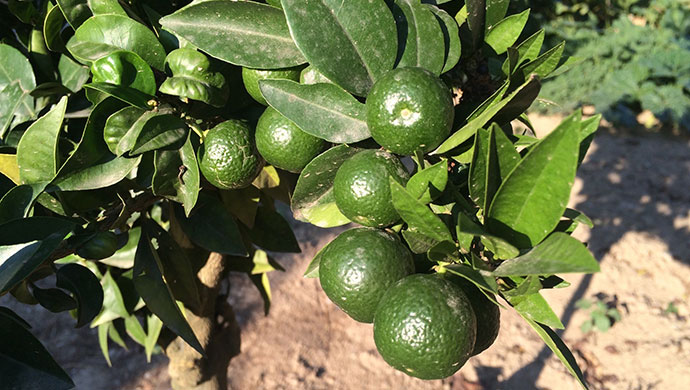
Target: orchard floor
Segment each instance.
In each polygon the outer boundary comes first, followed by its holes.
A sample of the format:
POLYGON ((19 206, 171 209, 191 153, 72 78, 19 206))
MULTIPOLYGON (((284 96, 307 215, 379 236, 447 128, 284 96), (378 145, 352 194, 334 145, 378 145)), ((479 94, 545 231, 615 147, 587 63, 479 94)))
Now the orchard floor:
MULTIPOLYGON (((596 228, 576 231, 600 260, 602 272, 592 276, 564 275, 572 286, 543 293, 568 328, 561 336, 572 349, 590 383, 595 390, 676 390, 690 386, 690 199, 690 142, 686 139, 673 139, 658 135, 615 134, 603 129, 597 136, 575 184, 571 205, 592 217, 596 228), (579 326, 590 317, 587 311, 575 308, 575 302, 583 298, 616 306, 623 316, 608 332, 583 333, 579 326), (678 310, 667 310, 671 302, 678 310)), ((228 376, 232 390, 304 390, 434 389, 457 390, 501 389, 512 390, 568 390, 580 387, 544 345, 536 334, 511 310, 502 310, 500 337, 490 349, 472 359, 456 376, 440 381, 418 381, 388 367, 375 350, 371 325, 356 323, 330 303, 315 280, 301 277, 312 256, 340 230, 329 231, 299 224, 296 231, 304 252, 296 256, 277 256, 288 272, 270 274, 273 296, 270 316, 264 316, 261 298, 251 283, 240 275, 232 276, 232 301, 242 327, 242 353, 232 361, 228 376)), ((131 344, 129 351, 112 347, 113 368, 108 368, 99 350, 95 331, 87 329, 73 330, 70 317, 50 314, 38 307, 22 308, 3 297, 0 304, 12 306, 34 326, 34 331, 61 365, 67 369, 80 390, 121 389, 169 389, 165 357, 158 355, 147 366, 142 348, 131 344)), ((553 120, 536 118, 542 127, 553 126, 553 120)))

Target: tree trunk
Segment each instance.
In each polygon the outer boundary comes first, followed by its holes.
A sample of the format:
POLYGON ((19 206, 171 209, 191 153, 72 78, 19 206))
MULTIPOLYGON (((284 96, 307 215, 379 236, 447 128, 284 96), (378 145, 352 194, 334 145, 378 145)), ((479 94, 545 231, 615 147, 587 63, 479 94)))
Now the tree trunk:
POLYGON ((204 265, 197 274, 200 283, 201 307, 195 311, 187 310, 186 314, 188 322, 206 353, 205 358, 178 337, 173 340, 165 349, 166 353, 170 360, 168 368, 173 389, 180 390, 227 390, 227 370, 231 359, 240 352, 240 331, 232 308, 227 302, 223 296, 219 296, 219 288, 225 273, 225 258, 219 253, 210 253, 204 265))

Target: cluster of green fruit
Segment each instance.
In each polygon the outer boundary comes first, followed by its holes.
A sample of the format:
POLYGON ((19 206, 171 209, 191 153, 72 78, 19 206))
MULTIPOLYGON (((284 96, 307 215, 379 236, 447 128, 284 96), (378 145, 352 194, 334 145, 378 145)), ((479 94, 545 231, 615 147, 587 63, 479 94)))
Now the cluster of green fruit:
MULTIPOLYGON (((366 227, 349 230, 338 236, 320 252, 319 278, 322 287, 329 298, 356 321, 374 323, 374 338, 379 352, 390 365, 410 375, 424 379, 437 379, 452 375, 472 356, 488 348, 496 338, 499 326, 499 308, 472 284, 445 273, 416 274, 412 253, 395 233, 384 229, 401 220, 391 200, 390 179, 405 185, 410 175, 398 156, 408 156, 433 150, 449 135, 453 121, 454 111, 450 89, 437 77, 423 68, 400 68, 391 71, 375 83, 366 99, 367 123, 374 140, 382 149, 365 149, 353 155, 338 168, 333 185, 335 202, 340 212, 350 220, 366 227)), ((304 132, 298 126, 271 107, 267 107, 258 120, 254 137, 247 123, 232 120, 221 123, 207 133, 199 155, 201 171, 207 180, 219 188, 231 189, 249 186, 265 162, 291 172, 299 172, 325 148, 325 141, 304 132)), ((261 104, 268 105, 258 88, 258 81, 264 79, 286 79, 308 83, 321 76, 311 68, 268 71, 243 68, 243 80, 248 93, 261 104)))

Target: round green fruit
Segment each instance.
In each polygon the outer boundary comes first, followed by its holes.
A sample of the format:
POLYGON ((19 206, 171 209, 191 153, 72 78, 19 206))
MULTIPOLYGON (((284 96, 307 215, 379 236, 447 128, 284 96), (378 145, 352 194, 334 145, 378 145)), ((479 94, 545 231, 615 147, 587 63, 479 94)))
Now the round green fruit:
POLYGON ((198 157, 200 170, 205 178, 216 187, 222 189, 234 189, 246 187, 254 180, 263 166, 264 162, 255 147, 252 131, 246 123, 238 120, 229 120, 219 124, 208 132, 200 148, 198 157))
POLYGON ((392 284, 414 272, 414 263, 410 252, 395 235, 377 229, 367 228, 355 228, 342 233, 326 246, 320 254, 319 277, 322 288, 328 297, 333 302, 352 318, 360 322, 371 323, 380 299, 392 284))
POLYGON ((289 68, 270 70, 266 70, 247 68, 242 68, 242 77, 245 88, 252 98, 263 105, 268 105, 259 88, 259 81, 266 79, 283 79, 295 81, 299 81, 301 71, 301 67, 296 67, 294 68, 289 68))
POLYGON ((500 327, 500 311, 498 306, 490 300, 475 285, 468 281, 459 277, 454 276, 451 280, 460 286, 467 296, 475 314, 477 321, 477 332, 476 339, 473 351, 471 355, 474 356, 482 352, 491 346, 497 338, 500 327))
POLYGON ((334 179, 333 189, 336 205, 343 215, 352 221, 368 227, 384 227, 392 224, 399 220, 399 215, 392 204, 389 177, 404 185, 409 178, 409 174, 398 158, 391 154, 378 150, 365 150, 356 154, 342 164, 338 170, 334 179))
POLYGON ((476 334, 476 318, 468 298, 460 287, 438 274, 415 274, 402 279, 389 288, 379 303, 374 320, 374 341, 379 352, 385 361, 393 367, 411 376, 423 379, 441 379, 452 375, 462 367, 473 351, 476 334))
POLYGON ((77 248, 76 253, 79 256, 85 259, 94 260, 98 260, 107 258, 113 255, 118 248, 117 237, 115 234, 109 231, 101 231, 96 233, 86 242, 77 248))
POLYGON ((296 173, 300 172, 308 163, 322 151, 325 146, 326 142, 301 130, 296 124, 271 107, 268 107, 258 120, 255 137, 256 141, 256 147, 267 163, 281 169, 296 173))
POLYGON ((367 123, 374 140, 386 149, 394 153, 404 155, 413 155, 415 151, 428 152, 440 145, 450 133, 454 116, 454 108, 450 90, 440 79, 430 72, 421 68, 398 68, 389 72, 374 84, 366 100, 367 123))

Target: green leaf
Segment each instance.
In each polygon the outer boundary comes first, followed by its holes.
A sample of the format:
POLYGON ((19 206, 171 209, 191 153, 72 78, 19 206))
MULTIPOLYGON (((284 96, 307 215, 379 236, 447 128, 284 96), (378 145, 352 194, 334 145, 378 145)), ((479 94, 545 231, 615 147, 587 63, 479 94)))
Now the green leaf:
POLYGON ((565 210, 574 181, 577 162, 579 139, 579 115, 573 115, 565 120, 551 133, 532 148, 507 177, 497 192, 487 214, 486 227, 492 232, 508 240, 519 248, 529 248, 537 244, 553 230, 565 210))
POLYGON ((57 0, 57 3, 69 24, 75 29, 78 27, 92 15, 91 9, 89 7, 88 0, 57 0))
POLYGON ((46 114, 34 122, 25 132, 19 142, 17 149, 17 163, 19 167, 20 179, 23 184, 48 183, 55 177, 58 169, 58 140, 67 104, 66 96, 46 114))
POLYGON ((306 62, 303 56, 297 48, 290 35, 283 12, 276 8, 263 4, 251 2, 205 1, 187 6, 172 14, 160 19, 161 25, 167 30, 171 31, 187 40, 203 51, 214 57, 238 66, 263 69, 275 69, 296 66, 306 62))
POLYGON ((541 29, 519 44, 516 48, 517 52, 517 56, 514 64, 510 64, 508 60, 505 61, 502 69, 505 75, 513 72, 512 71, 526 61, 532 61, 538 57, 544 41, 545 31, 541 29))
POLYGON ((487 26, 487 32, 485 38, 485 42, 494 49, 495 53, 500 55, 506 52, 508 48, 512 46, 516 42, 525 26, 529 17, 530 10, 528 9, 518 14, 509 16, 492 26, 487 26))
POLYGON ((143 25, 126 16, 109 14, 92 16, 81 24, 76 30, 74 36, 67 42, 67 49, 79 62, 89 63, 118 50, 128 50, 137 54, 151 66, 160 70, 164 70, 165 51, 153 32, 143 25))
POLYGON ((99 82, 95 82, 93 83, 85 84, 84 87, 88 90, 96 91, 115 98, 134 106, 145 109, 151 108, 149 101, 155 98, 138 90, 130 87, 107 83, 99 82))
POLYGON ((127 14, 123 8, 119 3, 118 0, 88 0, 89 6, 94 15, 107 14, 114 14, 127 16, 127 14))
POLYGON ((366 112, 365 105, 357 101, 354 97, 337 86, 333 84, 322 83, 310 85, 297 83, 289 80, 263 80, 259 82, 262 94, 270 105, 309 134, 334 143, 354 143, 365 139, 371 136, 366 123, 366 112))
POLYGON ((156 82, 153 72, 148 64, 138 55, 132 51, 122 50, 117 50, 92 62, 91 67, 91 71, 93 75, 92 83, 105 83, 114 84, 119 86, 132 88, 150 96, 156 94, 156 82))
POLYGON ((375 81, 393 68, 398 45, 395 21, 384 1, 354 0, 345 1, 323 0, 313 1, 281 0, 291 34, 300 50, 311 64, 319 70, 322 74, 348 91, 360 96, 365 96, 375 81))
POLYGON ((440 24, 444 39, 446 49, 445 52, 445 61, 441 73, 444 73, 449 71, 457 65, 461 55, 461 41, 459 37, 459 27, 455 19, 445 11, 431 5, 427 4, 429 8, 436 16, 440 24))
POLYGON ((105 162, 68 174, 57 179, 52 183, 55 187, 63 191, 82 191, 108 187, 121 181, 141 162, 141 156, 134 158, 117 157, 105 162))
POLYGON ((264 311, 265 315, 268 315, 270 309, 271 301, 271 290, 267 272, 255 275, 250 275, 250 279, 260 292, 262 299, 264 303, 264 311))
POLYGON ((144 343, 146 358, 148 363, 150 363, 152 354, 158 340, 160 333, 162 329, 163 323, 157 316, 152 314, 147 316, 147 332, 146 337, 144 343))
POLYGON ((61 33, 65 23, 65 19, 63 14, 59 7, 49 4, 43 23, 43 34, 46 46, 50 50, 56 52, 61 52, 65 50, 65 45, 61 33))
POLYGON ((486 20, 486 31, 490 30, 494 25, 503 19, 507 12, 510 4, 510 0, 485 0, 486 14, 485 18, 486 20))
POLYGON ((249 233, 253 243, 266 250, 276 252, 300 253, 301 250, 290 225, 281 214, 264 206, 259 206, 256 213, 254 226, 249 233))
MULTIPOLYGON (((103 276, 100 282, 104 296, 101 312, 95 317, 90 327, 100 326, 118 318, 125 318, 130 315, 119 287, 109 270, 103 276)), ((138 244, 138 240, 134 243, 135 247, 135 251, 138 244)))
POLYGON ((224 204, 229 211, 241 222, 246 226, 251 229, 253 226, 261 195, 260 190, 253 186, 250 186, 245 188, 234 190, 225 190, 219 191, 224 204))
MULTIPOLYGON (((526 296, 521 296, 519 302, 514 307, 520 315, 538 323, 558 329, 564 329, 562 322, 560 320, 543 297, 538 293, 534 293, 526 296)), ((512 298, 507 296, 508 300, 512 303, 512 298)))
POLYGON ((602 114, 598 114, 590 118, 586 119, 581 122, 580 139, 581 137, 579 154, 578 161, 578 166, 582 163, 585 157, 597 130, 598 130, 600 122, 602 118, 602 114))
POLYGON ((134 227, 127 232, 128 238, 126 244, 115 252, 111 257, 99 260, 100 262, 113 267, 124 269, 130 269, 133 265, 135 252, 141 233, 141 227, 134 227))
POLYGON ((5 194, 0 200, 0 224, 16 219, 28 217, 34 203, 37 198, 43 191, 45 187, 44 183, 29 185, 21 185, 14 187, 5 194))
POLYGON ((326 151, 315 158, 303 169, 296 184, 291 203, 291 207, 295 218, 323 228, 340 226, 351 222, 337 209, 333 192, 333 181, 340 165, 345 161, 361 150, 344 145, 340 145, 326 151))
POLYGON ((415 0, 397 0, 396 4, 403 13, 397 16, 398 22, 398 28, 403 30, 398 32, 399 45, 402 45, 402 53, 395 67, 422 67, 437 75, 441 73, 444 66, 446 52, 443 31, 434 13, 426 6, 415 0), (403 42, 401 38, 405 37, 403 42))
POLYGON ((3 381, 3 387, 10 389, 44 389, 65 390, 74 388, 74 384, 65 371, 57 364, 49 353, 24 325, 24 320, 18 321, 16 314, 8 315, 4 310, 0 312, 0 350, 0 375, 3 381))
POLYGON ((4 293, 31 274, 61 243, 65 236, 72 231, 74 225, 71 221, 50 217, 32 217, 10 221, 0 225, 0 293, 4 293))
POLYGON ((561 58, 565 46, 565 42, 562 42, 541 55, 534 60, 524 65, 521 70, 525 78, 532 74, 536 74, 543 79, 553 72, 557 67, 561 58))
POLYGON ((108 330, 113 324, 109 322, 98 326, 98 336, 99 344, 102 353, 109 367, 112 367, 112 365, 109 353, 108 340, 108 330))
MULTIPOLYGON (((510 103, 521 96, 523 89, 532 89, 535 83, 539 83, 538 79, 530 77, 525 83, 516 89, 509 95, 501 100, 488 106, 483 112, 472 119, 460 129, 458 130, 449 137, 435 150, 430 154, 439 154, 447 152, 473 137, 478 129, 482 128, 488 123, 510 103)), ((496 98, 496 96, 491 96, 489 100, 496 98)))
POLYGON ((20 184, 19 175, 19 169, 17 163, 16 155, 12 154, 0 154, 0 173, 9 179, 16 184, 20 184))
POLYGON ((163 150, 176 149, 180 148, 188 137, 189 129, 184 120, 178 116, 167 114, 155 116, 149 119, 144 125, 139 133, 135 143, 130 151, 130 155, 136 155, 155 150, 163 150))
POLYGON ((407 192, 422 203, 427 204, 437 198, 444 190, 447 184, 448 178, 448 165, 446 159, 440 162, 424 169, 418 172, 411 177, 406 186, 407 192))
POLYGON ((189 48, 183 48, 172 51, 166 58, 166 63, 171 70, 173 77, 166 79, 160 87, 160 92, 177 96, 183 99, 199 100, 217 107, 221 107, 226 103, 229 91, 223 74, 215 70, 212 63, 206 55, 189 48))
MULTIPOLYGON (((465 4, 467 15, 467 20, 468 26, 472 34, 472 41, 474 46, 477 47, 482 40, 486 26, 485 20, 486 16, 486 0, 466 0, 465 4)), ((500 20, 502 17, 497 20, 500 20)))
POLYGON ((145 345, 146 333, 138 319, 135 315, 130 315, 124 319, 125 328, 127 333, 132 340, 143 346, 145 345))
POLYGON ((501 238, 487 233, 482 227, 478 225, 462 212, 458 213, 458 223, 456 228, 459 237, 463 234, 468 234, 474 236, 481 237, 482 242, 488 250, 492 252, 498 259, 510 259, 519 255, 519 250, 509 243, 501 238))
POLYGON ((70 295, 59 289, 53 288, 43 289, 33 286, 32 291, 33 295, 42 307, 43 307, 54 313, 57 313, 65 311, 72 310, 77 308, 77 303, 70 295))
POLYGON ((145 124, 152 118, 158 115, 162 115, 160 111, 149 111, 136 107, 128 106, 110 115, 105 123, 103 131, 103 137, 110 151, 115 155, 120 156, 130 151, 134 146, 145 124))
POLYGON ((563 217, 567 218, 575 222, 583 224, 593 229, 594 225, 588 216, 582 212, 571 208, 566 208, 565 213, 564 211, 563 217))
POLYGON ((307 267, 305 271, 303 276, 306 278, 319 278, 319 269, 320 263, 325 246, 325 244, 317 253, 310 262, 307 267))
POLYGON ((36 87, 36 83, 33 71, 29 61, 20 51, 9 45, 5 44, 0 44, 0 89, 4 88, 8 85, 18 81, 22 90, 28 93, 36 87))
POLYGON ((197 201, 200 188, 200 177, 199 170, 194 150, 191 141, 188 135, 186 143, 179 149, 171 151, 165 150, 156 150, 154 158, 154 163, 155 171, 152 180, 152 185, 153 193, 158 196, 163 196, 183 204, 185 212, 185 215, 189 216, 197 201))
POLYGON ((494 270, 494 275, 503 276, 545 275, 559 273, 587 273, 598 272, 600 268, 597 261, 582 243, 568 234, 557 232, 550 235, 542 242, 524 255, 504 262, 494 270))
POLYGON ((152 245, 146 224, 142 228, 142 235, 137 248, 134 266, 133 282, 137 291, 151 312, 158 316, 168 328, 174 332, 201 354, 205 355, 203 349, 183 315, 173 297, 170 289, 163 278, 161 260, 152 245))
MULTIPOLYGON (((450 273, 461 277, 469 281, 485 292, 493 295, 498 294, 498 285, 494 277, 489 272, 482 270, 476 270, 464 264, 452 264, 450 265, 444 266, 444 269, 450 273)), ((492 301, 496 302, 494 297, 492 301)))
POLYGON ((76 327, 80 327, 90 322, 98 315, 101 310, 103 304, 104 296, 103 290, 98 279, 89 269, 78 264, 72 263, 60 267, 56 273, 56 286, 70 291, 76 299, 78 304, 77 309, 77 322, 76 327))
POLYGON ((240 256, 247 256, 248 254, 243 242, 236 222, 218 198, 205 192, 201 192, 196 206, 188 217, 186 217, 180 207, 175 207, 175 216, 177 221, 187 236, 196 244, 207 250, 229 255, 240 256))
POLYGON ((74 61, 68 56, 63 54, 60 57, 58 64, 58 71, 61 83, 68 89, 74 93, 78 92, 88 80, 90 76, 90 72, 89 68, 74 61))
POLYGON ((405 188, 391 177, 390 182, 392 201, 393 205, 400 215, 403 220, 412 228, 416 229, 420 233, 439 242, 446 241, 453 241, 453 237, 444 222, 425 205, 408 192, 405 188))
POLYGON ((5 131, 11 128, 15 124, 20 123, 34 116, 34 102, 33 98, 30 94, 31 91, 26 91, 22 90, 20 83, 16 81, 0 89, 0 137, 4 136, 5 131))

